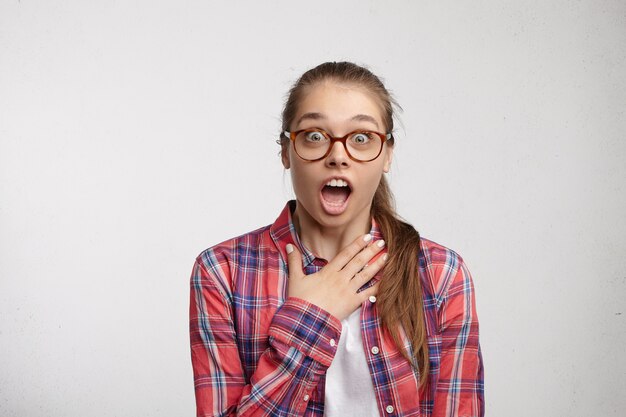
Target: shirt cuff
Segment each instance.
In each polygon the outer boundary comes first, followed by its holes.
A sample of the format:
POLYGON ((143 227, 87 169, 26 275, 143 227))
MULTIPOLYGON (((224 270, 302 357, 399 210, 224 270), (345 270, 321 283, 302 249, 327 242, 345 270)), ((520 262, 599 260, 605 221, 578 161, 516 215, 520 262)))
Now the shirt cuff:
POLYGON ((289 297, 274 315, 269 331, 269 336, 287 345, 296 349, 307 356, 327 367, 330 365, 335 354, 341 331, 341 322, 329 313, 313 304, 299 298, 289 297))

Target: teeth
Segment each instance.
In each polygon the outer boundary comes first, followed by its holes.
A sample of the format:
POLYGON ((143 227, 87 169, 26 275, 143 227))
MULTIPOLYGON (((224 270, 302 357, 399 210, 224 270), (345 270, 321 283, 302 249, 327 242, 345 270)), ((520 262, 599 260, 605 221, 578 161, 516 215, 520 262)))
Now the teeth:
POLYGON ((326 184, 327 186, 336 187, 347 187, 348 185, 349 184, 345 181, 341 179, 332 179, 326 184))

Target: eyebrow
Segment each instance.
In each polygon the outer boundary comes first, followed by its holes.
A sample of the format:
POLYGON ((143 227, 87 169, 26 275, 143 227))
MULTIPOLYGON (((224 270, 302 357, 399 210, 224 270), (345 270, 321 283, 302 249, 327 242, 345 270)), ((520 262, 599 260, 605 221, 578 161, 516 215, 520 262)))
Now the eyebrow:
POLYGON ((323 114, 315 112, 308 112, 310 113, 306 113, 299 118, 297 122, 297 126, 298 125, 304 120, 322 120, 327 118, 323 115, 323 114))
POLYGON ((362 121, 369 122, 373 123, 376 127, 378 129, 380 128, 376 120, 371 116, 363 114, 359 114, 352 117, 351 120, 356 121, 362 121))
MULTIPOLYGON (((327 119, 325 115, 317 112, 310 112, 306 113, 299 118, 297 122, 298 126, 303 120, 323 120, 327 119)), ((354 116, 349 120, 356 121, 360 121, 369 122, 375 125, 377 129, 381 129, 379 125, 375 118, 369 115, 363 114, 359 114, 354 116)))

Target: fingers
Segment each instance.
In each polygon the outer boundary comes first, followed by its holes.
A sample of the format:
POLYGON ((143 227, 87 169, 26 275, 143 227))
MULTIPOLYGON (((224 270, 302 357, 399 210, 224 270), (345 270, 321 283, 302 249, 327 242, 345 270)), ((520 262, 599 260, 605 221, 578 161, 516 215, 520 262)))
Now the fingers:
POLYGON ((300 277, 304 275, 302 263, 302 258, 299 251, 294 244, 287 244, 285 249, 287 253, 288 259, 288 266, 289 278, 295 278, 300 277))
POLYGON ((379 240, 363 249, 349 262, 344 266, 344 270, 348 276, 352 277, 364 268, 368 264, 372 264, 371 260, 380 252, 384 249, 385 245, 384 240, 379 240))
POLYGON ((377 271, 378 273, 384 265, 388 257, 386 253, 385 255, 380 256, 373 262, 369 264, 360 271, 355 274, 351 281, 352 288, 356 291, 376 275, 377 271))
MULTIPOLYGON (((336 271, 342 270, 349 262, 367 246, 372 239, 372 235, 368 234, 356 239, 349 245, 341 251, 329 262, 327 266, 331 268, 336 271)), ((362 262, 361 267, 366 263, 367 262, 362 262)))

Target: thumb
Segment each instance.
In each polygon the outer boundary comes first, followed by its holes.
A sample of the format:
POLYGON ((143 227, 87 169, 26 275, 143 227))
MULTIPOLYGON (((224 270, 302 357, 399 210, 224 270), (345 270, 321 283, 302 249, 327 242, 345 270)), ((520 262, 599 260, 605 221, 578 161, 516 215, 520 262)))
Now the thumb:
POLYGON ((292 244, 290 243, 286 245, 286 250, 288 258, 288 270, 290 278, 295 278, 304 275, 303 271, 302 262, 302 258, 300 253, 298 249, 292 244))

